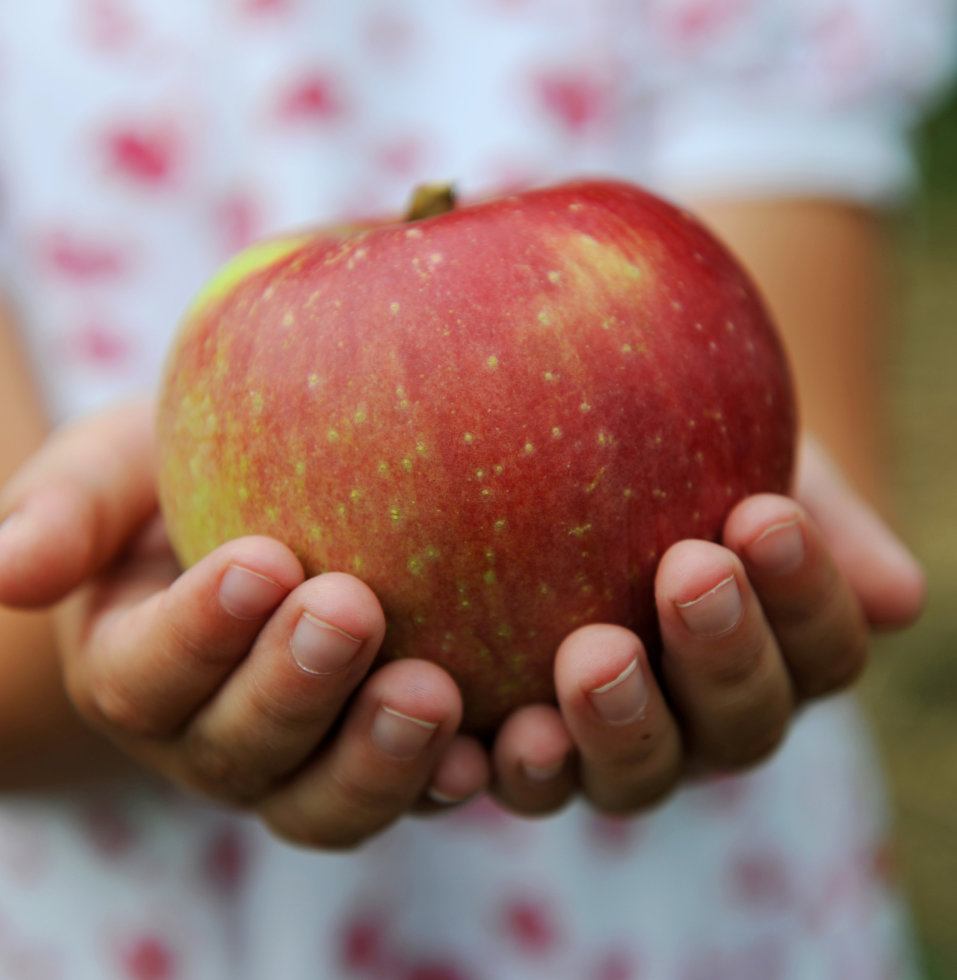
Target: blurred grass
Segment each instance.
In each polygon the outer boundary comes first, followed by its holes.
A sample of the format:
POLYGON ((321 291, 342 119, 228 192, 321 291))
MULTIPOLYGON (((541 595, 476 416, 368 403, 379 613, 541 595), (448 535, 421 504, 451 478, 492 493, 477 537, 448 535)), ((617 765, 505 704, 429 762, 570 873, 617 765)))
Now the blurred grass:
POLYGON ((879 641, 861 693, 874 724, 886 764, 897 820, 902 875, 912 901, 917 928, 927 952, 927 969, 931 980, 957 980, 957 529, 957 148, 957 96, 956 92, 941 104, 919 134, 918 148, 924 177, 921 194, 898 228, 901 283, 900 329, 890 370, 894 432, 894 485, 899 529, 927 567, 930 599, 923 619, 905 634, 879 641))

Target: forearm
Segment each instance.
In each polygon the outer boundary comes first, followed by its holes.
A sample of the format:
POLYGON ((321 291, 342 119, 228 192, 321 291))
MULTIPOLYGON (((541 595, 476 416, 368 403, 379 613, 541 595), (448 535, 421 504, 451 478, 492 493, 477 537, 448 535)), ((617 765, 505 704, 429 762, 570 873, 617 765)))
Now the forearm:
POLYGON ((762 290, 783 335, 794 370, 802 426, 821 441, 856 487, 880 507, 885 483, 886 407, 882 392, 891 292, 888 286, 889 251, 886 229, 877 213, 835 201, 795 199, 733 202, 699 202, 694 209, 745 262, 762 290))
MULTIPOLYGON (((118 752, 79 720, 64 692, 54 640, 53 614, 48 611, 23 612, 0 607, 0 793, 62 784, 67 781, 83 780, 118 771, 122 765, 118 752)), ((13 313, 0 301, 0 416, 9 421, 0 428, 0 487, 4 484, 17 467, 44 439, 50 427, 15 328, 13 313)))

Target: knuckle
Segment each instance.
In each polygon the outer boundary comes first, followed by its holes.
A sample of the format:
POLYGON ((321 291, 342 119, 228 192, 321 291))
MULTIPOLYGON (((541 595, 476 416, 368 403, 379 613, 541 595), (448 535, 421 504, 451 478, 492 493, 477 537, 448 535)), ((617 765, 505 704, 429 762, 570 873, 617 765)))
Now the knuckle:
POLYGON ((860 677, 870 658, 870 640, 868 628, 861 612, 856 610, 856 615, 850 616, 845 603, 835 600, 820 611, 819 618, 805 640, 792 650, 792 659, 800 665, 794 672, 796 686, 799 696, 806 699, 834 693, 849 687, 860 677), (802 655, 807 650, 812 657, 802 664, 802 655))
POLYGON ((266 688, 259 678, 253 678, 249 686, 248 695, 248 704, 256 719, 252 726, 256 728, 264 727, 268 730, 277 734, 300 736, 305 727, 314 732, 316 723, 322 716, 322 706, 315 699, 305 698, 298 699, 291 696, 286 690, 281 697, 266 688))
POLYGON ((231 665, 232 661, 218 646, 195 634, 175 616, 167 615, 168 631, 167 642, 170 653, 178 660, 186 660, 190 668, 203 670, 231 665))
POLYGON ((670 796, 680 783, 682 770, 682 751, 679 741, 670 739, 657 739, 649 733, 641 741, 640 748, 628 757, 615 763, 612 772, 603 771, 600 779, 592 778, 586 792, 592 803, 607 814, 623 816, 640 812, 658 805, 670 796))
POLYGON ((249 805, 259 799, 266 789, 264 777, 258 772, 258 767, 240 758, 219 741, 201 730, 192 730, 187 737, 188 780, 194 787, 215 798, 239 806, 249 805))
POLYGON ((742 636, 737 636, 730 640, 726 639, 717 650, 709 651, 710 655, 701 658, 697 667, 710 683, 717 687, 734 689, 751 683, 759 669, 765 649, 765 635, 758 629, 742 636))
POLYGON ((332 852, 350 852, 356 849, 368 839, 370 832, 359 826, 346 824, 340 821, 335 823, 307 811, 303 805, 285 799, 282 804, 262 808, 260 812, 264 822, 271 832, 280 839, 295 846, 332 852))
POLYGON ((390 786, 378 784, 350 777, 333 767, 330 772, 331 790, 338 803, 338 807, 344 814, 344 823, 364 827, 378 828, 389 822, 400 810, 402 803, 402 795, 390 786))
POLYGON ((713 768, 722 771, 737 771, 751 768, 766 760, 782 743, 789 727, 787 718, 773 717, 762 717, 758 719, 741 720, 736 726, 732 726, 734 737, 721 740, 712 745, 707 753, 708 761, 713 768))
POLYGON ((167 727, 158 712, 153 711, 139 699, 132 695, 114 675, 96 677, 81 691, 74 694, 73 701, 82 716, 97 727, 112 732, 142 738, 159 738, 168 734, 167 727))

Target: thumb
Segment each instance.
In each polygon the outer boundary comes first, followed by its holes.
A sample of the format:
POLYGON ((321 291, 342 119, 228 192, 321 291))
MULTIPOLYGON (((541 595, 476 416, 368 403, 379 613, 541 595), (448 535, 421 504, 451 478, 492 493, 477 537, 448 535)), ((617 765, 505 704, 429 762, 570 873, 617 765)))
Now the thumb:
POLYGON ((796 498, 807 508, 820 528, 835 560, 861 602, 866 616, 873 627, 895 629, 907 626, 921 614, 926 597, 926 584, 923 571, 918 561, 875 509, 851 486, 817 443, 807 438, 803 445, 795 493, 796 498))
POLYGON ((21 607, 45 606, 57 601, 113 561, 156 509, 153 410, 152 403, 144 401, 123 405, 56 430, 39 451, 20 468, 0 495, 0 603, 21 607))

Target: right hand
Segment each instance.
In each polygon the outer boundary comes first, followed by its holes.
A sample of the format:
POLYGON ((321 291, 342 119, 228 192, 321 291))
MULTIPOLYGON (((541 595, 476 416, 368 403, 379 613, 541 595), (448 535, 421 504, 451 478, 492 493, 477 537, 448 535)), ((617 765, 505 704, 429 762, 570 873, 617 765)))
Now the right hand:
POLYGON ((212 799, 256 811, 275 832, 298 843, 329 848, 355 845, 387 826, 429 793, 444 801, 464 799, 484 789, 489 779, 489 760, 477 740, 456 733, 463 708, 453 680, 436 665, 420 660, 396 661, 369 673, 384 633, 384 616, 372 590, 351 576, 333 572, 308 579, 290 549, 270 538, 248 537, 230 541, 181 574, 166 540, 156 503, 151 405, 124 406, 59 430, 4 488, 0 509, 0 602, 24 608, 60 604, 57 613, 59 652, 67 692, 82 717, 150 769, 212 799))

